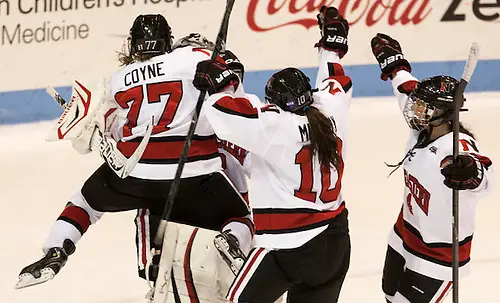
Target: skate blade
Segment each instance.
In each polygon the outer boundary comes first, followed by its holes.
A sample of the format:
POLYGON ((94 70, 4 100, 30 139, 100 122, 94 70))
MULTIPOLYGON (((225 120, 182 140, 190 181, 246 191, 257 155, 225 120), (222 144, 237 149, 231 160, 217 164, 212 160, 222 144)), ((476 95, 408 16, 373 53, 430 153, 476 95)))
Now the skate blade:
POLYGON ((225 239, 224 237, 216 237, 214 240, 214 244, 219 253, 224 260, 230 268, 230 269, 236 277, 244 263, 244 259, 240 258, 235 258, 230 254, 229 249, 229 245, 225 239))
POLYGON ((19 275, 19 279, 16 285, 15 284, 15 289, 20 289, 44 283, 50 280, 55 276, 55 272, 51 269, 49 268, 45 268, 40 271, 41 272, 41 276, 39 278, 35 278, 31 273, 26 273, 19 275))

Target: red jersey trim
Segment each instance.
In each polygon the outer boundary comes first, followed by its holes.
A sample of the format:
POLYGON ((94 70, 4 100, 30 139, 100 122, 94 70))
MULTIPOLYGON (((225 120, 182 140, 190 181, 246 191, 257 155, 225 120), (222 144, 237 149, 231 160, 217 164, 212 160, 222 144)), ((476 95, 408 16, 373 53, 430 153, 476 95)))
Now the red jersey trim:
MULTIPOLYGON (((394 228, 395 232, 403 241, 403 245, 407 251, 425 260, 445 266, 452 266, 452 243, 428 243, 424 242, 421 235, 416 228, 406 221, 404 219, 401 211, 394 228)), ((459 259, 460 267, 470 261, 470 256, 472 240, 472 235, 459 242, 459 259)))
MULTIPOLYGON (((346 92, 347 93, 352 87, 352 82, 350 77, 346 76, 332 76, 327 79, 333 79, 340 83, 345 93, 346 92)), ((336 91, 335 91, 333 83, 332 83, 330 87, 330 93, 335 94, 336 91)))
POLYGON ((319 211, 311 209, 253 209, 253 216, 256 229, 256 234, 276 234, 296 232, 310 229, 325 225, 335 218, 345 210, 345 203, 342 203, 337 210, 329 211, 319 211))
POLYGON ((408 81, 407 81, 398 86, 398 91, 401 93, 409 95, 416 87, 419 82, 415 80, 410 80, 408 81))
POLYGON ((327 62, 327 64, 329 75, 330 77, 341 76, 345 76, 345 72, 344 71, 343 66, 337 63, 329 62, 327 62))
MULTIPOLYGON (((151 138, 143 154, 139 163, 149 163, 151 162, 169 164, 171 162, 176 164, 183 150, 185 138, 184 136, 177 136, 175 137, 159 137, 151 138)), ((216 138, 215 136, 195 136, 192 140, 188 155, 188 160, 194 161, 199 160, 204 160, 214 158, 219 156, 216 138)), ((130 157, 136 150, 140 143, 141 138, 136 138, 132 141, 118 142, 117 147, 126 157, 130 157)))
POLYGON ((249 100, 245 98, 233 98, 229 96, 225 96, 213 104, 213 107, 220 111, 230 114, 240 116, 247 118, 258 118, 258 112, 257 108, 254 108, 249 100))

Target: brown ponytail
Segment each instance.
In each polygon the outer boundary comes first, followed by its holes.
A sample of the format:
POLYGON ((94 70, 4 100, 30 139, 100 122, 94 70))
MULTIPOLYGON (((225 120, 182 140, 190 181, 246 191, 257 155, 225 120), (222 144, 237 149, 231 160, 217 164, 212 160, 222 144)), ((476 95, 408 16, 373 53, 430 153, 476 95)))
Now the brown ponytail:
MULTIPOLYGON (((466 134, 474 139, 475 139, 475 135, 467 128, 460 122, 459 123, 459 127, 460 133, 466 134)), ((450 131, 454 130, 453 129, 453 125, 454 121, 452 120, 450 124, 450 131)))
POLYGON ((335 133, 335 129, 332 121, 328 118, 315 107, 309 107, 305 110, 305 114, 308 120, 310 127, 310 137, 312 153, 317 153, 320 164, 338 169, 341 161, 341 156, 338 152, 338 138, 335 133))

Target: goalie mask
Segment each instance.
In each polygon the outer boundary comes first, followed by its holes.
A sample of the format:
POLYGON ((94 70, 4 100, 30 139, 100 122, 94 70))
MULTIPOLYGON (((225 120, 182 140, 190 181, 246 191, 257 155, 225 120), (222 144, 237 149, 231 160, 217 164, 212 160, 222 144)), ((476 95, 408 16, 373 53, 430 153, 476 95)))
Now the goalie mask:
POLYGON ((159 55, 172 51, 172 40, 171 29, 166 20, 162 15, 159 14, 155 15, 140 15, 136 18, 130 31, 129 41, 130 43, 130 55, 143 54, 159 55))
POLYGON ((295 112, 301 110, 313 103, 312 90, 309 78, 301 71, 295 68, 286 68, 274 74, 268 81, 265 90, 265 98, 268 103, 276 104, 277 106, 286 111, 295 112))
POLYGON ((454 94, 459 82, 454 78, 447 76, 434 76, 436 77, 427 78, 418 83, 414 91, 410 94, 403 110, 403 114, 406 121, 410 127, 416 130, 422 130, 430 125, 435 126, 453 119, 454 99, 453 101, 454 94))
POLYGON ((188 46, 199 48, 207 49, 209 50, 213 50, 215 46, 215 44, 206 38, 206 37, 199 33, 191 33, 191 34, 180 39, 176 41, 172 47, 172 50, 188 46))

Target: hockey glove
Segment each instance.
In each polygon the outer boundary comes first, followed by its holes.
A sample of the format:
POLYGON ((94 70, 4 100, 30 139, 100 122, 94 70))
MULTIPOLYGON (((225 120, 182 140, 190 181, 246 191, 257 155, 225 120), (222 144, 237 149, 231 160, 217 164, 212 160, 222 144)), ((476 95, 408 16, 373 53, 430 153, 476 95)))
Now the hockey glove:
POLYGON ((211 95, 215 93, 220 92, 233 85, 236 90, 239 84, 239 79, 237 75, 226 65, 217 61, 213 60, 206 60, 198 63, 196 72, 195 77, 193 81, 193 85, 199 90, 205 90, 211 95))
POLYGON ((223 54, 221 54, 222 59, 224 60, 229 69, 230 69, 237 74, 241 81, 243 81, 244 73, 244 67, 243 65, 235 55, 230 51, 226 49, 223 54))
POLYGON ((471 190, 477 188, 481 183, 483 176, 483 165, 476 159, 469 155, 459 155, 456 161, 453 160, 453 156, 448 156, 443 159, 441 163, 441 173, 445 178, 444 183, 447 187, 458 190, 471 190))
POLYGON ((385 34, 378 33, 371 41, 371 45, 372 51, 376 58, 382 71, 381 75, 381 79, 385 81, 389 78, 392 80, 398 70, 405 70, 411 73, 411 67, 408 61, 404 58, 401 47, 398 41, 385 34))
POLYGON ((343 18, 335 7, 322 6, 318 15, 317 14, 318 23, 322 37, 318 43, 316 43, 315 47, 322 47, 325 49, 337 52, 341 59, 348 51, 348 36, 349 26, 347 20, 343 18))

